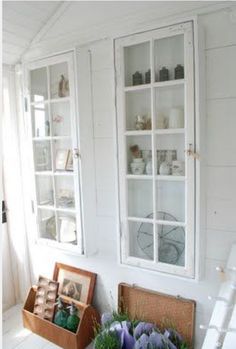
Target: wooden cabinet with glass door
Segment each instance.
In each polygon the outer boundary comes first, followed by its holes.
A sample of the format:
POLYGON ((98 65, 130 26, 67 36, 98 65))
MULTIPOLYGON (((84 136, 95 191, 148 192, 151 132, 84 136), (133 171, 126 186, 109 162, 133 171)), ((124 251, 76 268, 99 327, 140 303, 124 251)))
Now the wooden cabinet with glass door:
POLYGON ((31 125, 32 150, 32 156, 34 164, 35 202, 38 238, 48 244, 83 252, 81 226, 80 193, 80 178, 79 174, 80 162, 78 154, 78 144, 75 99, 75 89, 74 58, 73 51, 65 54, 52 57, 28 64, 26 68, 26 72, 28 91, 29 116, 31 125))
POLYGON ((194 236, 195 232, 194 221, 194 185, 195 181, 194 160, 191 156, 187 156, 186 150, 190 147, 195 145, 194 132, 194 96, 193 37, 192 23, 188 22, 116 40, 117 103, 118 144, 119 164, 121 235, 121 255, 122 263, 188 277, 194 277, 194 236))

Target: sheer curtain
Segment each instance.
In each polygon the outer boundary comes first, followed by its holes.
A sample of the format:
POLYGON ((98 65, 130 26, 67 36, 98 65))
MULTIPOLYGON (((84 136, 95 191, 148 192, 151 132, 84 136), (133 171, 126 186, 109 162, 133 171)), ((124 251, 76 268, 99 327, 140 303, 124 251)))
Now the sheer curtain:
MULTIPOLYGON (((3 283, 9 284, 10 273, 12 274, 14 294, 16 303, 21 302, 25 299, 26 294, 31 284, 30 275, 30 268, 26 228, 23 178, 22 174, 24 161, 23 160, 24 156, 23 152, 24 148, 21 143, 22 125, 23 115, 20 106, 23 103, 18 103, 16 88, 17 83, 15 69, 9 66, 3 66, 3 118, 2 122, 3 162, 3 176, 4 190, 7 209, 7 227, 6 231, 9 249, 9 255, 5 257, 11 260, 3 260, 3 269, 11 267, 11 273, 3 272, 3 283)), ((3 293, 3 304, 4 302, 4 291, 3 293)))

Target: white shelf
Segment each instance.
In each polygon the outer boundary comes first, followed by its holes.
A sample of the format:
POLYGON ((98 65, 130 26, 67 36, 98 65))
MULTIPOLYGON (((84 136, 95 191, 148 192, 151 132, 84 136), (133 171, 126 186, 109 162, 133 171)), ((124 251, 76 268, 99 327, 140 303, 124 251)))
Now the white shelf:
POLYGON ((57 98, 47 99, 40 101, 34 102, 30 102, 30 105, 33 106, 39 106, 43 104, 48 104, 49 102, 52 103, 57 103, 70 101, 71 97, 59 97, 57 98))
POLYGON ((74 175, 74 171, 57 171, 53 173, 53 175, 58 176, 73 176, 74 175))
POLYGON ((72 171, 62 171, 58 172, 46 171, 37 171, 36 170, 35 175, 40 176, 54 176, 52 175, 57 176, 73 176, 74 174, 74 172, 72 171))
POLYGON ((70 101, 71 97, 67 96, 69 97, 61 97, 50 99, 50 102, 53 103, 57 103, 70 101))
POLYGON ((36 206, 40 209, 49 210, 53 210, 59 212, 72 213, 76 213, 76 212, 75 208, 66 208, 58 207, 47 205, 38 205, 36 206))
POLYGON ((184 85, 185 81, 184 79, 178 79, 174 80, 162 81, 153 83, 153 87, 157 87, 155 88, 162 87, 169 87, 173 86, 184 85))
POLYGON ((167 175, 158 175, 154 177, 156 178, 155 179, 159 180, 160 181, 185 181, 186 179, 186 177, 185 176, 181 176, 167 175))
POLYGON ((145 135, 143 136, 148 135, 152 135, 152 131, 150 130, 133 130, 131 131, 125 131, 125 135, 128 136, 140 136, 141 134, 141 136, 145 135))
POLYGON ((137 85, 124 87, 124 91, 127 92, 137 91, 149 89, 152 87, 158 88, 175 86, 184 85, 185 81, 185 79, 178 79, 174 80, 170 80, 157 82, 146 84, 137 85))
POLYGON ((144 84, 132 86, 125 87, 124 90, 126 92, 138 91, 143 90, 149 89, 151 88, 151 84, 150 83, 148 84, 144 84))
POLYGON ((34 137, 32 138, 34 142, 35 141, 47 141, 51 140, 51 137, 50 136, 46 136, 44 137, 34 137))
MULTIPOLYGON (((155 179, 161 181, 185 181, 186 177, 184 176, 165 175, 164 175, 155 175, 155 179)), ((139 179, 140 180, 152 180, 154 176, 145 174, 141 175, 127 174, 126 177, 127 179, 131 179, 135 180, 139 179)))
POLYGON ((137 217, 133 217, 129 216, 127 217, 128 221, 144 223, 148 223, 161 225, 165 225, 177 227, 185 227, 186 225, 186 223, 178 221, 159 220, 154 220, 153 218, 149 218, 143 217, 144 218, 137 217))
POLYGON ((154 131, 156 135, 157 134, 162 135, 179 134, 184 134, 185 132, 185 128, 175 128, 177 129, 171 128, 173 129, 158 129, 154 131))
POLYGON ((154 177, 151 175, 147 175, 145 174, 141 175, 127 174, 126 177, 128 179, 135 179, 133 180, 137 179, 146 180, 150 180, 154 177))

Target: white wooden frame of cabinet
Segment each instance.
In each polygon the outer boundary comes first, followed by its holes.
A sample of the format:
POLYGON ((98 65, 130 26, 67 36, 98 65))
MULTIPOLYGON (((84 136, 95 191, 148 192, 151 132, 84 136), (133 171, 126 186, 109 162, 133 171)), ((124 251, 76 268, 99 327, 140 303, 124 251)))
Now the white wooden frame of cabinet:
MULTIPOLYGON (((127 165, 126 142, 126 136, 131 135, 151 135, 152 139, 152 149, 156 149, 155 144, 155 134, 167 134, 174 133, 173 130, 155 130, 155 98, 154 89, 181 84, 184 86, 184 96, 185 126, 184 130, 176 128, 175 133, 180 133, 185 132, 185 150, 191 148, 194 152, 196 148, 195 133, 195 108, 194 75, 194 51, 193 28, 193 21, 182 23, 118 39, 115 42, 116 85, 117 107, 118 153, 119 183, 120 219, 120 247, 121 263, 142 268, 158 271, 191 278, 195 278, 195 205, 195 160, 194 156, 185 156, 186 165, 185 181, 185 250, 185 267, 182 267, 158 262, 158 243, 157 230, 156 226, 158 222, 162 224, 173 225, 173 223, 165 221, 157 221, 156 216, 155 189, 156 180, 184 180, 181 178, 150 175, 136 176, 127 174, 126 169, 127 165), (158 39, 174 36, 180 34, 184 34, 184 55, 185 75, 184 79, 161 82, 154 82, 154 41, 158 39), (150 42, 150 56, 151 84, 143 85, 125 87, 124 60, 124 48, 146 42, 150 42), (153 128, 149 131, 126 131, 125 98, 125 92, 130 91, 142 90, 145 89, 150 89, 151 93, 151 117, 153 128), (129 178, 153 180, 153 219, 149 219, 134 217, 128 217, 128 204, 127 181, 129 178), (149 261, 144 259, 129 256, 129 240, 128 221, 145 222, 153 223, 154 231, 154 261, 149 261)), ((153 155, 152 160, 153 169, 156 169, 156 161, 153 155)))
MULTIPOLYGON (((80 147, 79 144, 77 109, 78 109, 76 102, 76 81, 75 77, 76 65, 75 52, 72 51, 40 59, 36 61, 24 64, 24 85, 25 107, 25 115, 27 113, 29 145, 31 149, 31 164, 32 180, 34 191, 32 199, 32 210, 35 217, 35 239, 37 243, 81 254, 84 254, 84 249, 82 215, 81 192, 81 180, 80 176, 81 170, 81 165, 80 156, 74 156, 76 152, 78 155, 80 147), (30 96, 30 71, 36 69, 44 67, 47 69, 47 85, 48 99, 42 102, 49 106, 48 107, 49 120, 51 121, 51 102, 56 103, 61 103, 70 102, 71 136, 73 155, 73 172, 56 172, 54 168, 54 163, 53 158, 51 159, 52 165, 52 171, 42 172, 35 171, 34 146, 34 140, 47 140, 66 139, 62 136, 53 136, 52 134, 48 137, 33 137, 32 126, 32 121, 31 106, 35 106, 38 102, 31 102, 30 96), (77 244, 73 245, 68 243, 64 243, 40 237, 38 221, 38 208, 42 208, 37 202, 36 175, 48 175, 52 176, 54 197, 54 207, 48 207, 49 210, 56 212, 71 213, 75 215, 76 219, 77 237, 77 244), (70 92, 69 97, 57 98, 51 98, 50 88, 49 67, 60 63, 67 63, 70 92), (55 177, 60 175, 73 177, 74 189, 75 207, 74 209, 66 208, 56 208, 56 202, 55 177)), ((53 154, 52 143, 51 141, 51 154, 53 154)), ((47 209, 44 205, 43 209, 47 209)), ((56 225, 58 221, 56 218, 56 225)))

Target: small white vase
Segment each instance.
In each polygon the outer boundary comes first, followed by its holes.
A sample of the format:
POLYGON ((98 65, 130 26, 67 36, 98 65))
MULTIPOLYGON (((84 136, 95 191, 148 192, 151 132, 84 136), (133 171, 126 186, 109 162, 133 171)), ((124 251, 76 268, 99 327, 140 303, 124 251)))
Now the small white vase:
MULTIPOLYGON (((143 159, 139 159, 142 161, 133 161, 130 165, 131 170, 132 174, 139 175, 143 174, 144 172, 145 167, 145 163, 144 163, 143 159)), ((136 160, 138 159, 133 159, 136 160)))
POLYGON ((159 171, 160 175, 169 175, 170 173, 170 165, 165 161, 161 163, 159 171))

